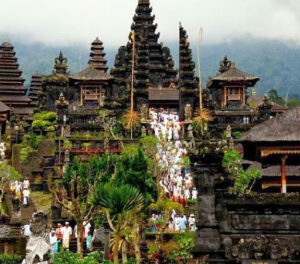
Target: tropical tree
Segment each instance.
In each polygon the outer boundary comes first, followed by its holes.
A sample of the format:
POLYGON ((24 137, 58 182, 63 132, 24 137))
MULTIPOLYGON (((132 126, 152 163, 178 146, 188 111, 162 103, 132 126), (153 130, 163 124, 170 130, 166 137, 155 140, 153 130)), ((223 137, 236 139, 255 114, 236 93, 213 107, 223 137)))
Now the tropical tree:
POLYGON ((54 196, 57 203, 65 209, 66 209, 70 216, 73 217, 77 225, 77 248, 78 252, 82 257, 83 249, 82 237, 84 225, 83 224, 84 219, 91 220, 95 208, 93 204, 89 204, 89 200, 91 199, 94 189, 99 182, 107 182, 111 177, 115 169, 116 157, 113 155, 104 155, 100 157, 96 156, 90 159, 85 163, 80 162, 78 159, 75 159, 72 165, 68 167, 62 179, 53 183, 50 177, 48 183, 49 189, 54 196))
POLYGON ((3 212, 3 200, 5 192, 6 192, 10 185, 10 182, 13 181, 22 179, 21 173, 20 175, 18 171, 17 171, 11 166, 6 163, 7 162, 4 162, 0 163, 0 214, 4 213, 3 212))
POLYGON ((234 182, 233 187, 230 188, 229 191, 234 194, 241 195, 251 191, 257 179, 261 178, 261 171, 257 169, 252 168, 249 170, 245 171, 242 166, 241 161, 241 157, 237 150, 236 149, 232 149, 225 152, 224 155, 222 164, 226 171, 234 182))
POLYGON ((123 154, 120 160, 116 169, 116 176, 112 183, 118 186, 126 185, 130 185, 134 187, 140 191, 144 198, 144 204, 142 208, 141 213, 134 215, 135 219, 134 223, 135 223, 132 227, 132 232, 135 238, 133 241, 137 262, 141 262, 141 253, 140 248, 142 240, 143 224, 143 214, 147 209, 150 203, 155 202, 157 195, 157 189, 156 185, 152 176, 149 172, 148 165, 148 159, 144 154, 141 148, 137 148, 133 149, 131 147, 131 151, 123 154))
POLYGON ((271 101, 281 105, 285 105, 285 103, 284 99, 280 96, 279 97, 278 93, 276 89, 271 89, 268 93, 268 95, 271 101))
POLYGON ((113 254, 113 259, 115 264, 119 263, 118 262, 119 256, 119 251, 121 239, 121 233, 130 223, 131 216, 140 212, 143 206, 144 200, 143 195, 139 191, 139 190, 129 185, 115 186, 111 184, 98 184, 96 189, 94 190, 93 195, 91 201, 93 206, 99 206, 104 212, 106 216, 108 223, 110 227, 114 233, 113 254))

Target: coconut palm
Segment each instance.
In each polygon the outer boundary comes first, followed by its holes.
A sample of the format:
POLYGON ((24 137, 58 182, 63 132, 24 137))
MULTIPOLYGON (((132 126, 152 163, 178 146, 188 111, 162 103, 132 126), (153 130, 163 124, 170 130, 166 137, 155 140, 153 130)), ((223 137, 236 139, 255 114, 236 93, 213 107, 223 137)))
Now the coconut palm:
POLYGON ((93 194, 91 202, 96 206, 100 206, 104 212, 106 216, 108 223, 114 234, 113 253, 114 263, 118 263, 118 254, 120 246, 121 238, 121 232, 129 223, 131 218, 130 215, 135 214, 139 212, 143 206, 144 200, 143 195, 139 191, 139 190, 129 185, 123 185, 119 187, 114 186, 110 184, 104 184, 106 185, 99 184, 95 190, 93 194))

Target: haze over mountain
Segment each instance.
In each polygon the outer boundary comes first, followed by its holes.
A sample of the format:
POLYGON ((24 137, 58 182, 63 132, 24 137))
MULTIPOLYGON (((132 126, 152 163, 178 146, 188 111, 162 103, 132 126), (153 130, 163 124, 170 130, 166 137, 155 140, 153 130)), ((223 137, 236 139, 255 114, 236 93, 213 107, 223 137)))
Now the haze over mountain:
MULTIPOLYGON (((249 73, 257 74, 261 79, 256 86, 259 94, 263 94, 271 89, 277 89, 280 95, 285 96, 287 92, 300 95, 300 46, 285 42, 249 38, 247 39, 237 39, 226 43, 210 44, 203 45, 201 48, 201 63, 203 78, 206 81, 209 76, 214 76, 218 69, 220 61, 226 53, 229 59, 235 61, 238 68, 249 73)), ((40 43, 31 44, 12 40, 11 41, 15 47, 23 74, 26 79, 26 85, 30 82, 31 75, 37 70, 44 74, 50 74, 54 65, 54 59, 62 49, 64 55, 69 59, 69 69, 72 74, 87 66, 90 46, 88 42, 86 45, 54 46, 50 46, 40 43)), ((109 48, 104 42, 106 55, 109 67, 113 66, 115 56, 117 52, 117 48, 109 48)), ((178 42, 171 41, 164 44, 169 46, 177 68, 178 64, 178 42)), ((196 63, 196 49, 195 46, 193 50, 194 59, 196 63)), ((127 42, 125 38, 124 44, 127 42)), ((2 40, 3 38, 0 34, 2 40)))

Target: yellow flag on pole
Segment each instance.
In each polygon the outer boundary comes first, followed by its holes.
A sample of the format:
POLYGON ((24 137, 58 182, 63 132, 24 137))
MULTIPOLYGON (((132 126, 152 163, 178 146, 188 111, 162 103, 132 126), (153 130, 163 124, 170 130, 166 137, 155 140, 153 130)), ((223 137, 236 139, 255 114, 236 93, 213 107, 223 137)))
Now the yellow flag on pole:
POLYGON ((135 39, 135 31, 132 31, 131 39, 134 41, 135 39))

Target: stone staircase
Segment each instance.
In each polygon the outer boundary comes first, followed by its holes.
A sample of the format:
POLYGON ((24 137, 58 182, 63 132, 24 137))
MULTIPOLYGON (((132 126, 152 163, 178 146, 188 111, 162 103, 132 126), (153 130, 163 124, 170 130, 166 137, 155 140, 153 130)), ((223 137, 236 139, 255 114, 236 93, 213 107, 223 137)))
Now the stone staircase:
MULTIPOLYGON (((77 252, 77 240, 76 238, 72 238, 72 240, 70 242, 70 246, 69 250, 75 253, 77 252)), ((83 247, 83 255, 84 257, 88 255, 87 254, 90 252, 86 249, 86 245, 84 242, 83 247)))
POLYGON ((26 208, 22 204, 19 212, 15 212, 13 208, 13 202, 14 195, 10 193, 7 193, 5 196, 7 206, 9 211, 10 217, 10 224, 16 225, 14 224, 22 224, 22 225, 26 223, 30 220, 32 220, 32 214, 34 213, 35 209, 31 200, 30 199, 29 204, 26 208))
MULTIPOLYGON (((69 250, 72 252, 76 253, 77 251, 77 240, 76 238, 72 238, 72 240, 70 242, 70 246, 69 250)), ((99 243, 95 244, 94 244, 92 249, 93 253, 94 251, 103 252, 104 250, 103 246, 98 244, 99 243)), ((90 253, 86 248, 86 244, 84 241, 83 248, 83 255, 84 257, 88 255, 90 253)))
POLYGON ((28 222, 30 220, 32 220, 32 216, 35 211, 35 208, 31 199, 30 198, 29 205, 25 207, 23 205, 21 208, 21 217, 22 215, 21 223, 24 224, 28 222))

